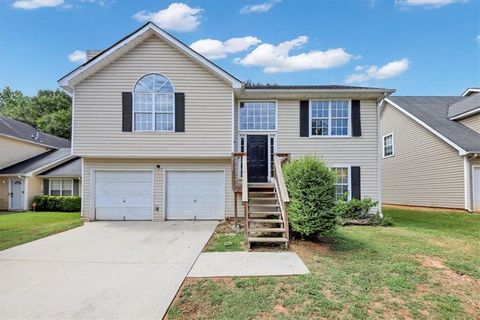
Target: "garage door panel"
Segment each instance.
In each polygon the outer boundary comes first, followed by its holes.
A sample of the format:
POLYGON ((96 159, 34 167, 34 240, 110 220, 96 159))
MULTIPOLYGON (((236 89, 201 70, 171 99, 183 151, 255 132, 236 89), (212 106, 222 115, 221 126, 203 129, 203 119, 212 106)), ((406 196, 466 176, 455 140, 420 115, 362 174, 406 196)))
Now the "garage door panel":
POLYGON ((225 195, 225 176, 224 171, 168 171, 166 179, 166 205, 167 219, 178 220, 188 220, 195 219, 199 220, 206 219, 223 219, 225 209, 224 205, 225 195))
POLYGON ((153 181, 152 172, 144 171, 96 171, 95 192, 95 211, 97 220, 152 220, 153 191, 152 184, 153 181))

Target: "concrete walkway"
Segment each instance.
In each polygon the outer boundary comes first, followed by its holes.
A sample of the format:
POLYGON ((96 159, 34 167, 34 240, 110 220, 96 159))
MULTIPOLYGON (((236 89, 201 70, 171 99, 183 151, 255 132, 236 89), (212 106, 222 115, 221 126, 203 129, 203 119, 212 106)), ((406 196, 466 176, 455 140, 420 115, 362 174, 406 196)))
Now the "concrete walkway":
POLYGON ((161 319, 181 284, 216 227, 217 222, 93 222, 79 228, 0 252, 0 318, 6 319, 161 319))
POLYGON ((215 277, 238 276, 279 276, 308 274, 309 271, 303 262, 296 253, 292 252, 214 252, 210 253, 202 253, 188 275, 188 277, 215 277))

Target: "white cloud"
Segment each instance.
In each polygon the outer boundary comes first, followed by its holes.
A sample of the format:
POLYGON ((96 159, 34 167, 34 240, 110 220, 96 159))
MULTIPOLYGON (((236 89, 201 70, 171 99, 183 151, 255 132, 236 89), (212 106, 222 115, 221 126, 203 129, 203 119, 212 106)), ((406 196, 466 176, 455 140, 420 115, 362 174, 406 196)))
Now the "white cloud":
POLYGON ((54 7, 62 5, 64 2, 64 0, 15 0, 12 5, 14 8, 30 10, 45 7, 54 7))
POLYGON ((87 55, 85 51, 77 50, 76 50, 68 56, 68 57, 71 63, 72 62, 76 63, 78 62, 82 63, 86 61, 87 59, 87 55))
POLYGON ((267 73, 292 72, 297 71, 317 69, 326 69, 340 66, 349 62, 353 55, 346 52, 343 48, 329 49, 325 51, 311 51, 295 55, 290 55, 290 51, 296 48, 300 47, 308 42, 308 36, 300 36, 295 39, 281 43, 276 46, 269 44, 261 44, 245 57, 236 59, 235 61, 245 66, 260 66, 264 68, 263 71, 267 73))
POLYGON ((377 80, 395 77, 398 76, 404 72, 409 68, 409 61, 406 57, 402 59, 390 62, 380 67, 375 65, 369 66, 357 66, 355 69, 356 73, 349 75, 344 82, 349 83, 354 83, 365 82, 371 79, 375 79, 377 80))
POLYGON ((172 3, 168 8, 155 12, 139 11, 132 17, 140 22, 151 21, 157 24, 162 28, 182 32, 194 31, 200 23, 201 14, 204 10, 200 8, 192 8, 183 3, 172 3))
POLYGON ((232 38, 224 42, 218 40, 212 39, 202 39, 195 42, 190 45, 191 48, 210 59, 218 59, 225 58, 228 53, 234 53, 241 52, 246 50, 252 46, 262 43, 258 38, 250 36, 243 37, 232 38))
POLYGON ((412 7, 417 6, 432 7, 437 8, 456 3, 466 2, 466 0, 395 0, 396 5, 397 5, 405 7, 412 7))
POLYGON ((476 38, 476 40, 479 44, 480 42, 480 35, 477 35, 476 38))
POLYGON ((271 0, 271 1, 263 3, 252 5, 247 5, 243 7, 240 11, 240 13, 261 13, 269 11, 271 9, 277 4, 281 2, 281 0, 271 0))

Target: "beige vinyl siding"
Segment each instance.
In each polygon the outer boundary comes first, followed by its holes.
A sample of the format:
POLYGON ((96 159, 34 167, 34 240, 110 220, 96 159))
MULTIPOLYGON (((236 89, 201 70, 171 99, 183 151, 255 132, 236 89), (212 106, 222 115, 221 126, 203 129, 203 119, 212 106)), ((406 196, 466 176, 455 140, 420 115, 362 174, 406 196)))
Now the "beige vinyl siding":
POLYGON ((4 136, 0 136, 0 150, 8 150, 8 152, 0 152, 0 169, 14 164, 45 152, 49 150, 49 148, 35 144, 22 141, 15 139, 9 138, 4 136))
POLYGON ((158 159, 143 160, 125 159, 95 159, 85 158, 84 161, 83 195, 82 199, 83 217, 86 220, 94 220, 94 201, 92 183, 92 175, 95 170, 154 170, 154 220, 164 220, 165 215, 164 210, 164 174, 165 170, 220 170, 225 172, 225 196, 226 216, 233 216, 233 192, 231 188, 231 166, 229 161, 197 160, 166 159, 162 160, 158 159), (155 166, 160 165, 160 170, 155 166), (158 211, 155 210, 158 206, 158 211))
POLYGON ((464 167, 463 158, 459 156, 458 151, 453 148, 415 121, 387 103, 381 115, 381 136, 394 132, 394 156, 382 160, 382 202, 392 204, 455 208, 464 208, 465 204, 464 195, 464 167))
POLYGON ((231 155, 231 108, 232 90, 230 86, 217 76, 202 67, 184 54, 156 36, 152 36, 126 54, 85 80, 75 86, 74 135, 74 153, 80 155, 145 156, 156 157, 224 157, 231 155), (172 81, 176 91, 185 93, 185 132, 122 132, 122 106, 121 93, 131 91, 139 78, 148 73, 161 73, 172 81))
MULTIPOLYGON (((377 123, 378 125, 377 105, 375 100, 361 100, 361 115, 362 137, 330 138, 318 138, 300 137, 300 115, 299 100, 278 100, 277 121, 277 152, 282 153, 289 153, 292 159, 298 158, 305 155, 314 155, 323 160, 330 166, 342 164, 361 167, 361 193, 362 197, 370 197, 375 200, 379 200, 378 189, 378 140, 377 123)), ((238 110, 235 114, 236 119, 235 122, 236 130, 238 126, 238 110)), ((238 131, 236 131, 237 148, 239 151, 238 135, 238 131)), ((331 99, 337 98, 332 96, 331 99)))
MULTIPOLYGON (((473 166, 480 167, 480 159, 478 156, 477 158, 471 159, 470 162, 470 190, 471 208, 475 209, 474 208, 474 196, 473 191, 474 193, 473 186, 474 186, 473 181, 473 176, 474 172, 473 170, 473 166)), ((480 212, 480 210, 474 210, 479 212, 480 212)), ((480 189, 479 191, 476 192, 480 192, 480 189)))
POLYGON ((8 210, 8 200, 9 182, 9 177, 0 177, 0 210, 8 210))
POLYGON ((25 207, 27 209, 31 209, 32 207, 33 198, 38 195, 42 195, 42 179, 35 176, 31 176, 33 177, 29 177, 25 178, 26 191, 27 195, 26 200, 27 201, 25 207))
POLYGON ((459 122, 472 129, 480 133, 480 114, 477 114, 472 116, 459 120, 459 122))

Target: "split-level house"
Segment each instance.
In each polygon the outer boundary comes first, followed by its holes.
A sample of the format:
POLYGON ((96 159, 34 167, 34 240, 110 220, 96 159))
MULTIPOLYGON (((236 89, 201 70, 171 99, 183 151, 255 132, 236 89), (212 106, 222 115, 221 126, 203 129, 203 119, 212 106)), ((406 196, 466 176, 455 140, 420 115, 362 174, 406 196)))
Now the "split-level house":
POLYGON ((382 201, 387 204, 408 205, 460 209, 480 212, 480 88, 469 88, 460 96, 391 96, 386 99, 381 112, 381 134, 383 142, 382 177, 382 201))
POLYGON ((337 195, 348 192, 352 198, 369 197, 380 201, 379 134, 379 101, 394 91, 386 89, 329 85, 309 86, 247 85, 152 23, 148 23, 98 54, 60 79, 58 84, 73 95, 73 112, 72 153, 82 159, 83 183, 82 215, 84 220, 188 220, 221 219, 247 213, 247 225, 256 223, 260 229, 280 233, 279 241, 285 241, 285 229, 287 195, 280 166, 286 158, 295 159, 305 155, 314 155, 322 159, 338 173, 337 195))
POLYGON ((27 210, 31 208, 34 196, 42 194, 63 196, 72 195, 79 195, 81 171, 81 163, 80 159, 71 155, 70 141, 56 136, 40 132, 30 125, 7 117, 0 116, 0 211, 7 210, 27 210))

